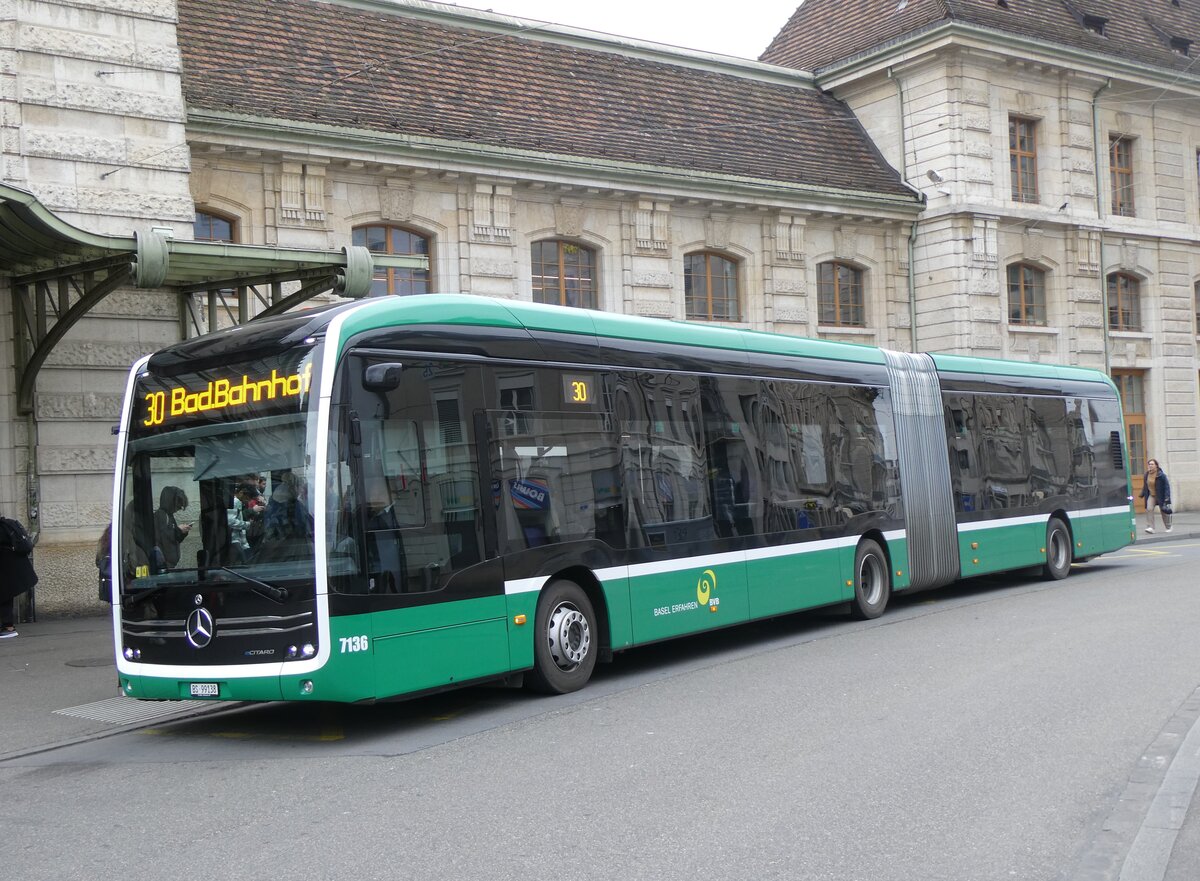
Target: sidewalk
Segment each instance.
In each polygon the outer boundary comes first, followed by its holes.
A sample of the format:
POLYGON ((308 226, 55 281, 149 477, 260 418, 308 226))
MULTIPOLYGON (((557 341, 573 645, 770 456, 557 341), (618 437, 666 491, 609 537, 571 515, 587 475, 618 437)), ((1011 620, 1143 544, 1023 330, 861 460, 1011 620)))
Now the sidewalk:
POLYGON ((141 702, 119 695, 113 648, 113 628, 111 616, 45 620, 18 625, 19 637, 0 641, 0 761, 59 746, 106 736, 146 724, 150 720, 176 718, 231 705, 193 701, 141 702))
POLYGON ((1146 524, 1146 517, 1144 513, 1138 513, 1137 518, 1137 534, 1136 543, 1140 544, 1182 539, 1193 539, 1200 538, 1200 512, 1192 511, 1186 511, 1172 516, 1172 533, 1166 533, 1156 515, 1155 533, 1149 534, 1145 532, 1146 524))
POLYGON ((94 721, 58 714, 54 711, 116 696, 118 692, 113 650, 112 621, 105 617, 48 620, 18 625, 19 637, 0 641, 0 758, 99 733, 111 727, 94 721))

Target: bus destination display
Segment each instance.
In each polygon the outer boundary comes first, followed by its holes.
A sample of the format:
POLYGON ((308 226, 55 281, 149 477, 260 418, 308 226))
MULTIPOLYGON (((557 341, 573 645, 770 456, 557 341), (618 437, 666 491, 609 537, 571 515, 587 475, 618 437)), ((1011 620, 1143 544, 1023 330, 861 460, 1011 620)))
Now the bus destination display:
POLYGON ((294 410, 297 403, 309 393, 312 383, 313 362, 307 359, 298 369, 260 366, 232 375, 216 376, 214 371, 169 380, 146 376, 139 383, 137 396, 141 403, 140 412, 134 427, 152 431, 187 422, 218 420, 294 410))

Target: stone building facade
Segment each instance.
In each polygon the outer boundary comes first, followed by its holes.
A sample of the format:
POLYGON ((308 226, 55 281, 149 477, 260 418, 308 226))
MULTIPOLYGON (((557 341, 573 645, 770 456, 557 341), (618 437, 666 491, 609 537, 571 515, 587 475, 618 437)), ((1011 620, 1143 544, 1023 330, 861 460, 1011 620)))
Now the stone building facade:
POLYGON ((1200 10, 1165 0, 952 4, 924 1, 897 6, 880 0, 806 0, 763 55, 768 60, 816 71, 818 85, 850 104, 892 166, 922 190, 928 203, 915 232, 914 267, 917 280, 918 349, 1081 365, 1109 371, 1123 391, 1137 494, 1146 457, 1158 457, 1171 476, 1177 506, 1188 507, 1200 494, 1200 186, 1200 74, 1193 55, 1200 46, 1200 10), (883 23, 868 35, 845 25, 857 17, 883 23))
MULTIPOLYGON (((124 235, 157 226, 190 237, 194 209, 188 186, 189 158, 174 0, 72 0, 68 2, 0 0, 0 182, 33 191, 45 206, 68 223, 95 233, 124 235)), ((18 407, 13 291, 10 279, 0 272, 0 511, 19 518, 38 534, 36 562, 44 590, 38 595, 43 612, 96 606, 95 544, 111 511, 114 424, 131 361, 179 338, 177 298, 166 292, 123 288, 109 295, 67 333, 39 374, 32 413, 18 407)))

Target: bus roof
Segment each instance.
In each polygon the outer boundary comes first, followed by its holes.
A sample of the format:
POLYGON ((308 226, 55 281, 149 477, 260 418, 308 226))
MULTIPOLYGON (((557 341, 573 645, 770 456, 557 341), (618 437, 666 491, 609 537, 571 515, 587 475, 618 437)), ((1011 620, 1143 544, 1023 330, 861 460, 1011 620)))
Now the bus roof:
MULTIPOLYGON (((341 345, 359 333, 402 325, 439 325, 490 326, 579 335, 616 340, 637 340, 745 352, 883 365, 886 361, 880 348, 873 346, 800 337, 707 324, 627 315, 462 294, 433 294, 416 296, 376 298, 347 313, 341 345)), ((939 371, 1020 377, 1050 377, 1112 384, 1102 372, 1084 368, 938 354, 931 354, 939 371)))

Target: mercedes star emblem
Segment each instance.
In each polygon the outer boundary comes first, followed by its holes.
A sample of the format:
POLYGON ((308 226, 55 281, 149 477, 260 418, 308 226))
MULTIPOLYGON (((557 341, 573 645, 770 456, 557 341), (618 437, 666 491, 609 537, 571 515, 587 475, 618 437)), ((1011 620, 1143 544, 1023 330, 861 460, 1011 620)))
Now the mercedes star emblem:
POLYGON ((185 627, 185 634, 188 641, 194 648, 203 648, 209 645, 215 633, 215 624, 212 614, 205 608, 201 607, 192 611, 186 620, 185 627))

